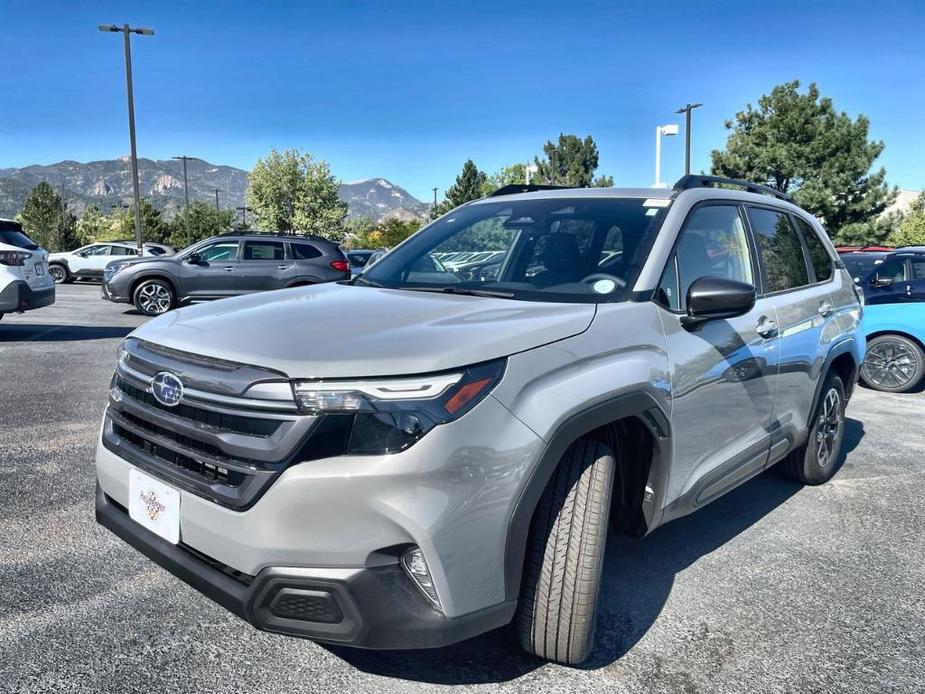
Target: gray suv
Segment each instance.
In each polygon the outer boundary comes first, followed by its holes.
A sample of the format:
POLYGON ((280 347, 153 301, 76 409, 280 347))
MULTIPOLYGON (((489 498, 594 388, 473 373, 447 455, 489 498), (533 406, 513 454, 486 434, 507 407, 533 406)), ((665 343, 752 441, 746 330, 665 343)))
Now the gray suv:
POLYGON ((97 453, 99 522, 178 577, 261 630, 381 650, 443 646, 515 621, 521 644, 532 654, 566 663, 580 663, 592 650, 607 530, 638 536, 693 511, 772 466, 804 484, 823 484, 838 470, 847 404, 864 354, 860 297, 820 224, 782 195, 749 183, 691 175, 670 190, 509 188, 451 211, 402 243, 352 282, 299 288, 186 308, 141 326, 121 346, 97 453), (462 279, 437 259, 451 252, 501 252, 496 268, 462 279))
POLYGON ((103 275, 102 297, 110 301, 134 304, 139 311, 150 316, 160 315, 185 302, 214 299, 262 291, 348 279, 351 275, 348 261, 336 243, 318 236, 258 234, 226 234, 199 242, 174 255, 113 261, 106 265, 103 275))

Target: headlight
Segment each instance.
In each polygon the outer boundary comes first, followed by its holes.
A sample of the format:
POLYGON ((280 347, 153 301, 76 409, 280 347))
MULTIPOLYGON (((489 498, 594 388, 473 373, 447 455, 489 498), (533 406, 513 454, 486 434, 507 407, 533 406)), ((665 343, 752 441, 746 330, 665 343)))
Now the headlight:
POLYGON ((108 281, 116 274, 126 266, 123 264, 115 264, 113 265, 108 265, 104 270, 104 280, 108 281))
POLYGON ((447 373, 410 377, 353 380, 299 381, 293 384, 294 395, 301 411, 307 414, 324 416, 315 431, 324 433, 325 442, 313 442, 323 445, 327 455, 337 454, 336 450, 328 450, 333 441, 341 441, 339 453, 380 454, 405 450, 437 425, 459 418, 484 398, 499 381, 504 369, 505 360, 497 360, 447 373))

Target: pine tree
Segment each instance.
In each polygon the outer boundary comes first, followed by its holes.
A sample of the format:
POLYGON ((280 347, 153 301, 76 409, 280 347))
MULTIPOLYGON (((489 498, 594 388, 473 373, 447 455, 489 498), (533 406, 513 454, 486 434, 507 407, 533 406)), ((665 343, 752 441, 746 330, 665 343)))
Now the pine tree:
POLYGON ((68 211, 62 199, 48 182, 43 181, 35 186, 29 194, 21 214, 24 229, 36 243, 52 252, 71 250, 80 245, 75 216, 68 211))
POLYGON ((478 169, 474 162, 470 159, 465 162, 460 174, 453 185, 446 192, 446 198, 453 207, 481 198, 483 194, 482 188, 487 179, 486 174, 478 169))
POLYGON ((609 177, 593 178, 600 162, 597 145, 589 134, 583 140, 572 134, 560 134, 556 144, 548 140, 543 148, 546 159, 535 158, 535 164, 538 169, 531 182, 539 184, 573 187, 612 186, 614 181, 609 177))

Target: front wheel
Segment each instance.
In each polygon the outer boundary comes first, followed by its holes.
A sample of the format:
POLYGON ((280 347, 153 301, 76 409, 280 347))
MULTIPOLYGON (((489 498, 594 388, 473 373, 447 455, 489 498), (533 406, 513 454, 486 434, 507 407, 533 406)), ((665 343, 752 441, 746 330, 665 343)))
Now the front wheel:
POLYGON ((70 275, 66 267, 60 264, 55 263, 48 266, 48 272, 55 284, 69 283, 73 281, 73 279, 70 275))
POLYGON ((921 380, 925 371, 925 356, 920 346, 913 341, 901 335, 888 334, 879 336, 869 341, 867 351, 860 373, 863 383, 876 390, 898 393, 907 392, 916 386, 921 380))
POLYGON ((136 308, 142 313, 149 316, 156 316, 167 312, 176 305, 176 297, 173 289, 166 281, 158 279, 152 279, 141 282, 136 289, 133 296, 133 302, 136 308))
POLYGON ((523 649, 540 657, 568 664, 579 664, 590 655, 593 645, 615 465, 614 453, 608 445, 589 439, 580 439, 569 447, 541 498, 533 520, 527 552, 523 584, 516 618, 518 635, 523 649))
POLYGON ((804 445, 789 454, 780 464, 781 471, 788 477, 806 485, 818 485, 826 482, 836 473, 844 435, 846 398, 843 383, 836 373, 830 373, 825 379, 807 441, 804 445))

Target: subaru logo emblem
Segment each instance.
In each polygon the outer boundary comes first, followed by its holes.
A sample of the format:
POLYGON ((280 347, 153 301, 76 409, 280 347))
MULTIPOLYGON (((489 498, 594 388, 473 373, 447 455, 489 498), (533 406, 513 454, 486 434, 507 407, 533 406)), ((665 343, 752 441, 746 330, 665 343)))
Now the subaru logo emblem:
POLYGON ((184 388, 182 383, 178 377, 171 373, 167 372, 161 372, 156 374, 152 382, 152 392, 156 400, 160 403, 168 407, 173 407, 178 405, 183 395, 184 388))

